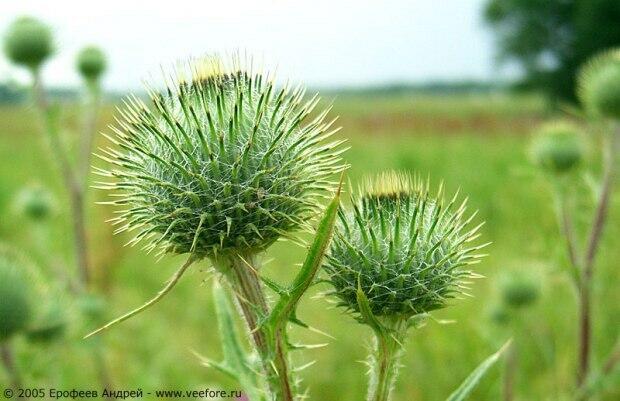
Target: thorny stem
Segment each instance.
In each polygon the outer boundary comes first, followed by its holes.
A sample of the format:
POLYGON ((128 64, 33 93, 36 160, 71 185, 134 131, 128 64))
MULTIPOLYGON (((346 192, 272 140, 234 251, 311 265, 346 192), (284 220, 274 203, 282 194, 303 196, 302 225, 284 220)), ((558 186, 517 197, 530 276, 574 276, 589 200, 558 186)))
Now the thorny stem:
POLYGON ((404 329, 400 328, 396 328, 395 330, 381 334, 375 331, 374 348, 371 356, 370 377, 368 393, 368 401, 388 401, 395 382, 399 367, 399 363, 402 352, 402 341, 404 329))
MULTIPOLYGON (((86 186, 88 166, 90 162, 90 156, 99 103, 99 88, 91 89, 93 101, 91 110, 87 120, 84 134, 81 139, 82 164, 79 166, 81 171, 77 171, 71 164, 67 150, 60 137, 53 112, 47 100, 43 85, 40 69, 34 69, 32 73, 33 79, 33 95, 35 104, 42 118, 45 132, 48 139, 50 150, 58 163, 64 186, 69 197, 72 220, 73 235, 75 258, 79 275, 80 286, 75 292, 77 293, 90 290, 91 280, 84 201, 86 186)), ((103 386, 111 386, 110 374, 104 359, 95 357, 103 386)), ((68 281, 69 289, 75 289, 72 281, 68 281)))
POLYGON ((49 143, 49 147, 55 158, 58 162, 64 185, 69 196, 73 226, 74 249, 76 261, 83 289, 87 289, 90 285, 90 271, 87 244, 87 233, 85 224, 84 207, 84 188, 72 166, 67 155, 66 149, 60 137, 52 111, 46 98, 39 69, 33 71, 33 91, 35 103, 43 119, 44 127, 49 143))
POLYGON ((2 362, 6 370, 9 377, 11 387, 16 390, 22 387, 21 377, 15 363, 13 352, 12 348, 9 343, 5 343, 0 346, 0 351, 2 362))
POLYGON ((97 82, 88 82, 87 85, 88 90, 86 104, 86 114, 84 122, 83 134, 81 142, 79 172, 81 176, 81 182, 83 189, 86 185, 92 157, 92 151, 99 113, 99 111, 101 100, 101 91, 97 82))
POLYGON ((579 269, 580 259, 577 244, 577 240, 575 236, 573 221, 568 204, 568 199, 567 186, 561 182, 557 185, 556 192, 556 201, 558 209, 558 220, 561 232, 566 242, 566 246, 567 252, 571 266, 574 280, 578 284, 579 279, 579 269))
POLYGON ((618 338, 610 353, 604 363, 601 371, 598 376, 591 377, 585 382, 582 385, 578 390, 574 399, 576 401, 583 401, 587 400, 592 396, 593 382, 596 383, 597 379, 602 380, 609 375, 612 374, 620 362, 620 338, 618 338))
POLYGON ((592 322, 591 301, 592 279, 594 272, 594 263, 601 237, 607 218, 614 177, 614 159, 617 143, 617 136, 620 132, 612 132, 606 136, 603 145, 603 175, 600 194, 589 238, 582 271, 579 289, 579 352, 578 363, 577 386, 581 387, 587 378, 589 372, 592 337, 592 322))
POLYGON ((255 256, 234 256, 229 258, 229 266, 221 266, 231 286, 237 302, 241 310, 251 335, 252 340, 261 359, 270 390, 276 401, 293 401, 294 399, 289 372, 287 350, 282 330, 271 333, 267 326, 260 324, 269 314, 269 310, 258 272, 258 262, 255 256))

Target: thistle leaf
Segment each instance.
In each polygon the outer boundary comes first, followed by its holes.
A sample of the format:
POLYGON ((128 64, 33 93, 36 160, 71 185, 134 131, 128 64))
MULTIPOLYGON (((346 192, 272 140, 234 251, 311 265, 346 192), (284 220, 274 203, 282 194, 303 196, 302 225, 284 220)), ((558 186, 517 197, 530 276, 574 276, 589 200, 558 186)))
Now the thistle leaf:
POLYGON ((506 350, 511 345, 511 340, 509 340, 496 352, 483 361, 447 399, 446 401, 462 401, 466 399, 477 385, 482 378, 487 372, 499 359, 506 350))
POLYGON ((342 184, 342 179, 334 197, 326 209, 316 231, 316 233, 305 260, 299 272, 293 281, 286 294, 282 294, 267 320, 268 324, 275 328, 278 326, 282 327, 290 318, 295 316, 295 311, 298 303, 302 296, 312 284, 322 263, 324 255, 329 245, 332 235, 339 207, 342 184))
POLYGON ((366 295, 361 288, 361 284, 358 279, 358 284, 356 293, 357 301, 359 312, 364 323, 370 326, 377 334, 377 335, 382 337, 385 333, 385 329, 384 327, 375 316, 373 313, 366 295))
POLYGON ((203 362, 206 366, 211 366, 225 373, 234 377, 239 382, 243 389, 247 394, 250 400, 262 400, 263 398, 259 389, 259 378, 256 372, 251 369, 251 362, 247 352, 242 345, 235 326, 234 317, 235 313, 223 288, 216 282, 214 282, 213 289, 213 294, 216 312, 219 333, 224 356, 224 360, 220 363, 214 362, 204 359, 203 362))

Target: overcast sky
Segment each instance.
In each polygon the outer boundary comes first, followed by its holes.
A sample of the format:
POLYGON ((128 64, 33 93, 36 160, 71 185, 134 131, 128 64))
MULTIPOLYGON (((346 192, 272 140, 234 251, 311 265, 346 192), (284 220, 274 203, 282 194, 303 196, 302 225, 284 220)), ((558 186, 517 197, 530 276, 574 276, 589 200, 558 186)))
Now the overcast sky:
MULTIPOLYGON (((269 66, 277 66, 279 75, 314 86, 340 86, 378 84, 389 82, 418 82, 430 79, 498 79, 500 71, 495 67, 492 36, 481 20, 481 8, 486 0, 312 0, 308 1, 278 0, 233 0, 224 2, 179 0, 158 1, 118 0, 77 1, 69 0, 0 0, 0 31, 4 32, 14 18, 21 15, 33 15, 51 24, 56 37, 58 54, 46 67, 45 74, 47 81, 56 85, 74 84, 78 81, 73 69, 73 58, 78 49, 87 44, 98 44, 109 56, 110 68, 105 81, 107 87, 120 90, 141 88, 142 80, 160 72, 160 66, 170 66, 177 61, 211 52, 241 49, 258 56, 269 66)), ((9 78, 24 79, 2 56, 0 60, 0 82, 9 78)))

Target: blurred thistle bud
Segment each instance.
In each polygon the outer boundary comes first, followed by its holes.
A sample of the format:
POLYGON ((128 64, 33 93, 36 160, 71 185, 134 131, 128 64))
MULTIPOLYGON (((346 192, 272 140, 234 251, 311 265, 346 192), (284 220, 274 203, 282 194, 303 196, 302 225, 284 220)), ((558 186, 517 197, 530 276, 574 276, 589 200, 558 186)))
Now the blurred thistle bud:
POLYGON ((105 54, 98 47, 90 46, 82 49, 78 54, 76 60, 76 67, 81 76, 88 82, 97 82, 106 69, 107 64, 105 54))
POLYGON ((522 272, 515 272, 508 275, 502 279, 500 287, 501 291, 502 299, 505 305, 511 308, 516 309, 524 308, 529 306, 536 302, 540 294, 540 285, 533 275, 522 272))
POLYGON ((54 202, 53 195, 47 189, 40 185, 32 185, 24 188, 17 195, 15 203, 15 209, 21 214, 34 221, 41 221, 50 217, 54 210, 54 202))
POLYGON ((31 321, 33 313, 33 302, 35 298, 26 264, 16 252, 4 246, 0 246, 0 344, 14 335, 25 329, 31 321))
POLYGON ((478 262, 482 256, 477 252, 486 245, 468 246, 470 242, 479 236, 477 232, 480 226, 468 227, 474 216, 463 218, 466 211, 465 202, 457 204, 456 194, 448 203, 444 203, 442 186, 436 196, 429 195, 428 183, 423 183, 407 175, 390 172, 379 175, 373 181, 369 180, 357 196, 352 197, 352 211, 340 210, 339 219, 331 246, 325 260, 324 267, 334 288, 333 295, 339 298, 339 305, 356 314, 365 315, 359 303, 359 290, 365 295, 371 314, 384 321, 406 321, 413 316, 427 313, 447 306, 449 300, 458 296, 467 289, 466 280, 477 276, 467 266, 478 262))
POLYGON ((489 312, 489 317, 491 321, 495 324, 499 326, 504 326, 508 324, 511 320, 511 316, 508 310, 502 305, 494 305, 489 312))
POLYGON ((572 123, 567 121, 557 121, 542 125, 536 132, 532 145, 532 153, 535 163, 542 168, 547 171, 560 174, 565 173, 577 167, 584 157, 585 149, 580 128, 572 123))
POLYGON ((304 102, 304 89, 277 88, 270 76, 245 69, 236 57, 228 63, 217 56, 190 62, 185 70, 179 70, 176 79, 162 92, 149 91, 151 107, 135 97, 129 98, 110 139, 114 145, 99 156, 113 166, 110 170, 97 169, 98 173, 111 179, 99 187, 111 191, 116 200, 110 202, 123 208, 115 223, 121 225, 117 232, 136 229, 138 234, 129 242, 134 244, 144 240, 149 251, 159 246, 161 252, 191 253, 195 256, 216 259, 221 255, 259 253, 278 239, 300 228, 308 228, 308 219, 320 209, 319 196, 335 186, 329 179, 333 174, 342 171, 340 141, 325 142, 338 129, 331 129, 335 120, 325 121, 328 110, 321 112, 309 123, 304 122, 318 103, 317 96, 304 102))
POLYGON ((51 289, 47 288, 40 294, 44 301, 37 304, 36 312, 33 321, 26 331, 26 336, 31 342, 46 343, 54 341, 60 338, 64 335, 68 324, 67 319, 67 306, 58 293, 54 293, 51 289))
POLYGON ((605 52, 591 59, 581 71, 578 77, 578 95, 585 108, 594 115, 614 119, 620 119, 620 48, 616 48, 605 52))
POLYGON ((4 49, 7 56, 12 63, 35 70, 39 68, 53 53, 54 49, 52 34, 50 29, 47 25, 36 19, 31 17, 20 17, 13 22, 9 27, 4 39, 4 49))

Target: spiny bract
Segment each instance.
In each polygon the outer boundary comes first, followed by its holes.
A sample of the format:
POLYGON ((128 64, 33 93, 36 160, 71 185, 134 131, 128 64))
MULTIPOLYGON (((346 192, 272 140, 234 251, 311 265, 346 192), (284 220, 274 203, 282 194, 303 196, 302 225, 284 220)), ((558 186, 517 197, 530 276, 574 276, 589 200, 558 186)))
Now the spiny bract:
POLYGON ((116 231, 135 230, 139 231, 131 243, 150 238, 146 246, 149 250, 161 245, 161 252, 187 253, 192 252, 198 257, 214 257, 227 252, 251 253, 263 250, 280 237, 300 228, 307 228, 307 221, 317 210, 320 193, 332 188, 333 184, 327 177, 342 170, 340 141, 324 143, 336 130, 331 128, 335 120, 324 122, 328 110, 324 110, 308 123, 303 123, 318 103, 317 96, 306 102, 302 88, 277 87, 269 76, 242 68, 237 58, 227 64, 218 57, 192 61, 163 92, 150 91, 151 108, 135 97, 128 100, 114 131, 116 135, 109 138, 116 146, 103 151, 101 157, 114 165, 110 171, 97 170, 101 174, 114 179, 102 188, 113 190, 114 204, 126 207, 115 221, 122 226, 116 231))
POLYGON ((78 54, 76 60, 76 66, 78 71, 82 76, 85 79, 89 81, 94 81, 98 80, 105 70, 107 64, 105 55, 98 47, 90 46, 82 49, 78 54))
POLYGON ((538 129, 532 145, 532 152, 534 160, 539 166, 548 171, 555 173, 565 173, 576 167, 582 160, 585 152, 580 128, 571 122, 565 121, 556 121, 545 124, 538 129))
POLYGON ((467 229, 474 216, 464 219, 465 202, 456 207, 456 196, 445 206, 443 202, 441 188, 436 198, 429 195, 428 186, 404 174, 386 173, 369 182, 357 197, 352 197, 352 211, 340 210, 339 220, 324 267, 335 289, 334 294, 341 300, 340 305, 354 312, 360 312, 355 290, 360 288, 368 299, 373 315, 407 319, 411 316, 428 312, 446 306, 448 300, 456 296, 465 289, 463 280, 474 275, 467 267, 481 257, 475 253, 484 246, 467 247, 467 243, 478 237, 477 231, 480 226, 467 229))
POLYGON ((32 319, 33 309, 32 301, 35 300, 27 272, 24 265, 17 254, 5 246, 0 245, 0 343, 6 340, 10 337, 26 328, 32 319))
POLYGON ((29 17, 22 17, 15 20, 10 26, 4 39, 4 49, 7 56, 13 63, 33 69, 37 69, 45 60, 51 56, 54 50, 52 35, 48 26, 36 19, 29 17))
POLYGON ((616 48, 605 52, 593 58, 582 70, 578 78, 578 93, 581 101, 589 112, 597 116, 601 116, 616 119, 620 119, 620 48, 616 48))

